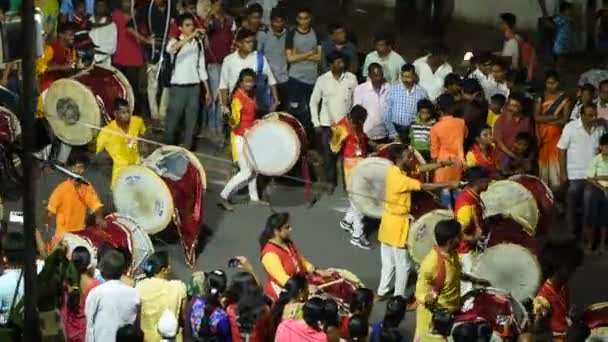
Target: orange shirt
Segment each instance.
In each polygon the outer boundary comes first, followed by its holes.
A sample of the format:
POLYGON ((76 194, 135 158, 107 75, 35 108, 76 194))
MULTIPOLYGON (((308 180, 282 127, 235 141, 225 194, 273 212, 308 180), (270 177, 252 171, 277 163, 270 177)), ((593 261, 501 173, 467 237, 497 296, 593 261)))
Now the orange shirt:
MULTIPOLYGON (((450 159, 460 161, 464 161, 464 155, 463 144, 468 132, 465 122, 462 118, 456 118, 450 115, 444 115, 431 129, 430 133, 431 141, 431 158, 434 160, 446 160, 450 159)), ((461 180, 462 169, 459 165, 454 167, 442 168, 435 171, 434 182, 438 182, 457 181, 461 180)))
POLYGON ((65 233, 70 232, 80 231, 84 229, 87 209, 95 211, 103 206, 96 193, 92 185, 77 184, 74 180, 68 179, 57 186, 51 195, 47 207, 48 211, 56 216, 56 226, 55 237, 59 237, 65 233))

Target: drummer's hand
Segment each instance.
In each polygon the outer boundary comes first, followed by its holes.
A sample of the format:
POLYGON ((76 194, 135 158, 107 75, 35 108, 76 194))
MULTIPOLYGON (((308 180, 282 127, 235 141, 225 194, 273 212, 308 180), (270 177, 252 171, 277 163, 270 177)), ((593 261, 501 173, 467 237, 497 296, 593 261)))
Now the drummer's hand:
POLYGON ((223 105, 222 108, 222 109, 224 116, 229 116, 231 112, 229 107, 227 105, 223 105))
POLYGON ((325 270, 316 269, 314 272, 314 273, 319 275, 323 277, 328 277, 333 275, 333 273, 329 271, 325 270))
POLYGON ((238 267, 248 271, 251 272, 253 272, 253 267, 251 263, 246 257, 242 256, 237 256, 236 259, 239 260, 239 265, 238 267))
POLYGON ((435 291, 431 291, 425 296, 424 300, 424 304, 427 305, 433 305, 437 302, 438 296, 436 292, 435 291))

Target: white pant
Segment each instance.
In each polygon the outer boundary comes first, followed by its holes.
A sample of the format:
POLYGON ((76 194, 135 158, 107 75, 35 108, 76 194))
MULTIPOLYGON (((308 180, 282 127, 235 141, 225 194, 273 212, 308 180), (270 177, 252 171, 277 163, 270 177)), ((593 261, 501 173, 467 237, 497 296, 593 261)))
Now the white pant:
POLYGON ((163 120, 166 116, 168 105, 169 96, 167 88, 163 88, 161 94, 160 103, 157 102, 158 82, 158 68, 160 67, 159 63, 155 64, 148 64, 147 69, 147 94, 150 112, 153 119, 158 120, 163 120))
MULTIPOLYGON (((473 260, 475 256, 473 252, 469 251, 468 253, 461 255, 461 269, 463 273, 470 274, 472 273, 473 264, 473 260)), ((473 289, 473 285, 469 282, 461 282, 461 295, 463 295, 473 289)))
POLYGON ((392 281, 395 280, 394 287, 394 295, 405 296, 405 292, 407 287, 407 283, 410 269, 412 265, 407 249, 394 247, 383 243, 382 242, 380 247, 381 255, 381 275, 380 282, 377 293, 382 296, 387 294, 390 290, 392 281))
POLYGON ((234 140, 236 145, 236 150, 238 154, 238 163, 240 170, 237 174, 233 176, 225 186, 220 195, 222 199, 227 200, 232 193, 237 191, 248 182, 249 194, 251 201, 259 201, 257 189, 257 176, 252 167, 244 156, 244 150, 246 147, 245 140, 242 136, 236 135, 234 140))
POLYGON ((350 200, 350 205, 343 220, 352 224, 353 229, 352 236, 356 238, 361 237, 364 233, 363 229, 364 227, 363 220, 364 216, 353 204, 350 200))

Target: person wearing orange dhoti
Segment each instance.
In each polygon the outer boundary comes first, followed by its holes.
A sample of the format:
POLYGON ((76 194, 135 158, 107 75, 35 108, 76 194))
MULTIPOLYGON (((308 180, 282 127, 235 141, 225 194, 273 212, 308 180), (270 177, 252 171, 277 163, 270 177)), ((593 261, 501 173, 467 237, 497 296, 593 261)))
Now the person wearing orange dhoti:
MULTIPOLYGON (((443 94, 437 100, 437 105, 441 115, 440 121, 432 127, 430 132, 431 140, 431 160, 452 160, 456 163, 454 166, 437 170, 434 175, 434 182, 439 183, 453 181, 460 181, 462 176, 462 168, 465 158, 463 145, 468 132, 465 121, 461 118, 456 118, 451 114, 455 104, 454 98, 448 94, 443 94)), ((444 189, 441 193, 441 200, 442 204, 449 208, 452 208, 456 193, 448 189, 444 189)))

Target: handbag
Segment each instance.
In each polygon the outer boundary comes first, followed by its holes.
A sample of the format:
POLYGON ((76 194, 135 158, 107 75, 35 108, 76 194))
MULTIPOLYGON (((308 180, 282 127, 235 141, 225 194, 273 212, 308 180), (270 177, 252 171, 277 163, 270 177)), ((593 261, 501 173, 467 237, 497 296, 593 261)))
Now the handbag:
POLYGON ((8 316, 6 322, 0 325, 0 341, 21 341, 21 327, 16 323, 16 319, 15 315, 19 313, 14 312, 15 304, 23 275, 23 270, 21 270, 16 286, 10 308, 7 314, 8 316))

